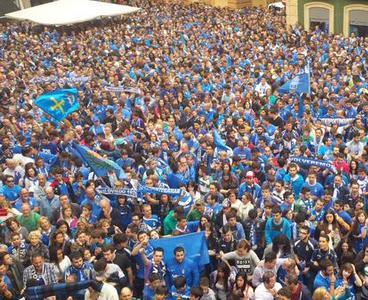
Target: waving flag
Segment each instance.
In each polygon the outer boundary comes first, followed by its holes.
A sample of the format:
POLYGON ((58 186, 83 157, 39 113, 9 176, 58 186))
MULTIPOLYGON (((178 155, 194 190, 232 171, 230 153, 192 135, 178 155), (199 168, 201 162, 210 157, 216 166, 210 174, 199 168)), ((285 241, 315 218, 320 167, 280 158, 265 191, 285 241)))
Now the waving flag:
POLYGON ((66 118, 72 113, 80 108, 79 103, 77 99, 78 93, 76 89, 60 89, 49 93, 45 93, 35 100, 35 105, 42 109, 46 113, 59 122, 66 118))
POLYGON ((281 94, 288 93, 294 91, 298 94, 306 93, 310 93, 310 74, 309 67, 306 67, 304 71, 305 72, 300 73, 280 87, 278 90, 281 94))
POLYGON ((80 145, 76 143, 72 143, 72 150, 76 156, 77 156, 87 165, 91 167, 94 173, 98 176, 107 176, 109 172, 115 172, 119 179, 127 179, 126 174, 120 166, 114 162, 108 159, 103 157, 97 153, 86 147, 80 145))
POLYGON ((215 145, 218 149, 218 151, 223 151, 227 152, 229 156, 232 156, 233 152, 231 148, 228 146, 227 146, 225 142, 220 135, 216 129, 214 131, 214 143, 215 145))
POLYGON ((204 231, 194 233, 186 234, 174 237, 162 238, 155 240, 150 240, 151 245, 155 248, 160 247, 165 249, 164 257, 165 263, 170 263, 174 258, 174 249, 178 246, 182 246, 185 250, 185 256, 189 258, 199 266, 204 265, 209 263, 208 247, 207 246, 204 231))
POLYGON ((309 63, 308 63, 304 70, 282 86, 278 89, 279 93, 283 94, 285 93, 289 93, 293 91, 299 96, 299 109, 298 116, 299 118, 303 118, 304 112, 305 111, 304 102, 301 96, 302 93, 309 94, 310 94, 310 68, 309 63))

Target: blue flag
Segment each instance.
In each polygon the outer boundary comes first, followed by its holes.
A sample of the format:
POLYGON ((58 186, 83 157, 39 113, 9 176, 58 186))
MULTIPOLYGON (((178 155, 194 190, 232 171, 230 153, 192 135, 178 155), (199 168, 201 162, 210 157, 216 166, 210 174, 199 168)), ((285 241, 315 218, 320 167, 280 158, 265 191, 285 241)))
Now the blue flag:
POLYGON ((80 108, 79 103, 77 99, 78 93, 76 89, 60 89, 49 93, 45 93, 35 100, 35 105, 42 109, 46 113, 59 122, 66 118, 72 113, 80 108))
POLYGON ((231 148, 228 146, 227 146, 225 142, 220 135, 216 129, 214 131, 214 142, 215 146, 220 150, 218 151, 224 151, 228 153, 230 157, 231 155, 232 157, 233 152, 231 148))
POLYGON ((309 71, 306 71, 295 76, 295 77, 288 81, 277 90, 282 94, 287 93, 294 91, 298 94, 306 93, 310 93, 310 75, 309 71))
POLYGON ((308 64, 303 71, 290 80, 288 81, 278 89, 279 93, 283 94, 286 93, 295 92, 299 97, 299 109, 298 116, 299 118, 303 118, 304 112, 305 111, 304 102, 301 96, 302 93, 310 94, 310 71, 309 62, 308 64))
POLYGON ((160 247, 165 250, 164 259, 166 263, 170 263, 174 258, 174 249, 179 246, 182 246, 185 250, 185 255, 199 266, 208 264, 209 262, 208 248, 207 245, 204 231, 194 233, 186 234, 174 237, 162 238, 155 240, 150 240, 151 245, 155 248, 160 247))
POLYGON ((74 142, 71 147, 73 153, 78 157, 87 165, 91 167, 94 173, 98 176, 107 176, 109 172, 114 171, 119 179, 127 179, 126 174, 120 166, 114 162, 108 159, 103 157, 97 153, 88 148, 89 147, 82 146, 74 142))

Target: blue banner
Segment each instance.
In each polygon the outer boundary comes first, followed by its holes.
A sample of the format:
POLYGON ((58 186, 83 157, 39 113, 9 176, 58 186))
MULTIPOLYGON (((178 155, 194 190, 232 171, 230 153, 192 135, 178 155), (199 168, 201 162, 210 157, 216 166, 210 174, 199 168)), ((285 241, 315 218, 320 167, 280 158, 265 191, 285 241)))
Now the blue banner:
POLYGON ((334 165, 331 163, 327 161, 319 160, 303 157, 290 157, 290 162, 292 162, 304 167, 316 166, 324 169, 328 169, 333 172, 336 173, 337 171, 334 165))
POLYGON ((108 159, 103 157, 97 153, 88 148, 89 147, 82 146, 74 142, 71 147, 73 153, 78 157, 87 165, 91 167, 94 173, 98 176, 107 176, 110 171, 115 172, 119 179, 127 179, 126 174, 120 166, 114 162, 108 159))
POLYGON ((179 246, 182 246, 185 250, 185 256, 190 259, 194 262, 199 266, 208 264, 209 262, 208 248, 207 245, 204 231, 194 233, 186 234, 174 237, 161 238, 157 240, 150 240, 151 245, 155 248, 160 247, 164 249, 164 259, 166 263, 170 263, 174 258, 174 249, 179 246))
POLYGON ((59 122, 67 118, 70 114, 79 109, 79 103, 77 99, 78 93, 76 89, 60 89, 49 93, 45 93, 35 100, 35 105, 37 106, 46 113, 59 122))

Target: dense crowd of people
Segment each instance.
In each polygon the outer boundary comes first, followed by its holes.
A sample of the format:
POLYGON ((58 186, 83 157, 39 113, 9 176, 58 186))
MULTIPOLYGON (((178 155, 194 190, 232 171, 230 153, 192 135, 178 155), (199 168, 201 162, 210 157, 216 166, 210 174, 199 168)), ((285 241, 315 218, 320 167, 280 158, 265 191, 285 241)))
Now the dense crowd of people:
POLYGON ((129 3, 141 7, 141 11, 127 17, 105 19, 78 25, 57 28, 20 23, 0 23, 0 117, 0 161, 2 181, 0 191, 1 244, 0 249, 0 299, 185 299, 263 299, 319 300, 336 299, 368 299, 368 221, 367 217, 368 39, 363 37, 331 35, 317 28, 308 33, 299 26, 286 27, 284 12, 254 8, 238 10, 217 9, 199 5, 164 4, 146 0, 136 0, 129 3), (204 230, 210 259, 207 265, 199 266, 186 256, 186 248, 179 245, 175 248, 173 261, 165 262, 165 249, 153 247, 149 241, 169 236, 179 236, 204 230), (49 119, 33 102, 45 92, 70 87, 78 88, 80 108, 62 123, 49 119), (124 171, 128 180, 111 171, 107 176, 99 176, 70 149, 71 142, 77 142, 116 162, 124 171), (308 63, 311 71, 311 94, 279 93, 278 88, 296 76, 308 63), (183 189, 180 195, 144 193, 139 197, 100 194, 98 187, 109 187, 116 191, 126 188, 133 189, 140 186, 183 189), (329 163, 334 168, 294 163, 290 157, 300 157, 329 163), (215 141, 217 132, 226 144, 225 149, 215 141), (108 91, 106 86, 126 88, 118 92, 108 91))

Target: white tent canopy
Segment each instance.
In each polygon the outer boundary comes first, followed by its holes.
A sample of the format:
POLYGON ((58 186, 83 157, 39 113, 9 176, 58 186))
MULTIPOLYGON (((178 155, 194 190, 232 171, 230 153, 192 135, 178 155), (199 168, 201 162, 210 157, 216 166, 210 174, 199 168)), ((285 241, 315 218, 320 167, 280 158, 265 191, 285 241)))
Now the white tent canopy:
POLYGON ((26 20, 45 25, 66 25, 83 22, 95 19, 99 17, 117 16, 119 15, 132 13, 140 10, 140 8, 122 5, 108 3, 89 0, 61 0, 52 2, 18 11, 6 14, 5 17, 21 20, 26 20))
POLYGON ((284 3, 281 1, 279 2, 275 2, 268 5, 269 8, 274 7, 272 8, 284 9, 285 7, 284 3))

